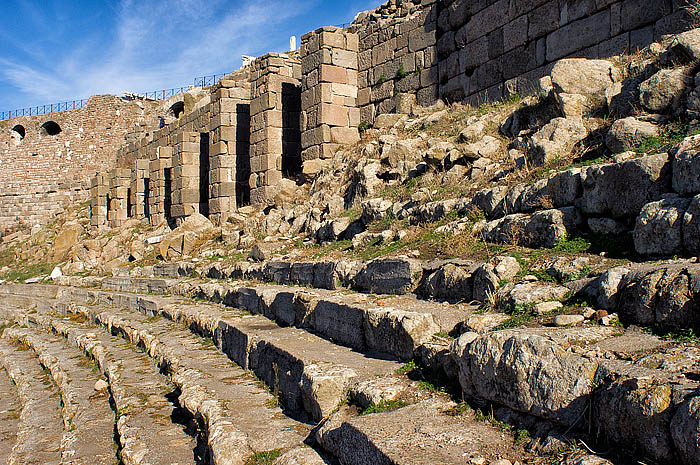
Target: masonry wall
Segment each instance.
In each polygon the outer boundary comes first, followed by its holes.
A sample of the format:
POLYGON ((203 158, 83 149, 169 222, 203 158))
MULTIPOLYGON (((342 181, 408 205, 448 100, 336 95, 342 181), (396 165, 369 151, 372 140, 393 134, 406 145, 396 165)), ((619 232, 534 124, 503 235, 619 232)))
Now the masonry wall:
POLYGON ((606 58, 642 48, 665 35, 679 32, 687 28, 687 14, 682 8, 684 0, 493 0, 483 1, 461 0, 444 0, 445 7, 438 14, 438 43, 440 96, 451 101, 467 100, 474 103, 496 99, 513 92, 529 93, 534 81, 548 74, 556 60, 573 57, 606 58))
POLYGON ((148 103, 129 101, 110 95, 92 96, 84 108, 69 111, 29 117, 20 117, 0 122, 0 235, 22 227, 29 227, 47 222, 52 215, 62 210, 65 205, 87 200, 90 178, 97 172, 105 172, 115 165, 117 149, 123 145, 128 134, 140 129, 148 117, 148 103), (48 122, 54 122, 61 129, 57 135, 49 135, 41 126, 48 122), (13 129, 21 126, 25 132, 23 138, 13 129))
POLYGON ((437 23, 438 13, 442 3, 435 0, 415 1, 391 0, 373 11, 361 13, 350 29, 359 36, 358 78, 359 91, 357 102, 361 112, 361 121, 372 124, 376 115, 395 112, 403 96, 413 96, 411 101, 423 106, 430 106, 436 102, 439 94, 437 41, 438 37, 437 23))

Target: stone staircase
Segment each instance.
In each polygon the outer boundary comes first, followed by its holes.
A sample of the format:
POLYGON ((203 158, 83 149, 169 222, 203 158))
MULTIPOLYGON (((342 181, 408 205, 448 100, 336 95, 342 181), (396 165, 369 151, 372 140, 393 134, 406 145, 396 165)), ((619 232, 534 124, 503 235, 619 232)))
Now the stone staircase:
POLYGON ((667 341, 628 327, 536 327, 478 333, 462 329, 459 324, 476 315, 474 306, 423 301, 412 295, 375 295, 298 286, 186 278, 62 278, 60 286, 10 285, 0 286, 0 300, 8 327, 0 340, 4 366, 17 388, 0 380, 3 403, 18 398, 23 411, 18 424, 0 417, 0 431, 10 431, 0 447, 1 455, 16 428, 16 443, 10 457, 50 455, 35 463, 102 463, 79 459, 108 449, 109 462, 142 463, 254 464, 273 456, 278 464, 384 464, 627 463, 624 454, 610 462, 578 451, 565 458, 552 452, 552 444, 566 447, 565 439, 597 440, 646 463, 698 463, 698 380, 700 347, 667 341), (23 422, 33 399, 61 398, 61 402, 42 404, 42 432, 23 422), (530 439, 522 440, 521 428, 529 430, 530 439), (469 404, 489 412, 489 416, 469 408, 469 404), (43 438, 26 445, 28 436, 43 438), (445 333, 462 334, 451 340, 445 333))

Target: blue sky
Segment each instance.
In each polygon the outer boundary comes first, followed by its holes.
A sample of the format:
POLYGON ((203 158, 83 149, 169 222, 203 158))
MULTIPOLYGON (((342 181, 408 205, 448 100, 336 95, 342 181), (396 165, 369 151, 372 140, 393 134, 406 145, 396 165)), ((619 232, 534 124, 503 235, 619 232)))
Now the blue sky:
POLYGON ((101 2, 84 0, 2 0, 0 20, 0 111, 89 97, 93 94, 152 91, 191 84, 195 77, 233 71, 241 66, 241 55, 258 56, 270 51, 288 51, 290 35, 298 36, 324 25, 334 25, 351 22, 356 13, 380 5, 382 0, 119 0, 101 2))

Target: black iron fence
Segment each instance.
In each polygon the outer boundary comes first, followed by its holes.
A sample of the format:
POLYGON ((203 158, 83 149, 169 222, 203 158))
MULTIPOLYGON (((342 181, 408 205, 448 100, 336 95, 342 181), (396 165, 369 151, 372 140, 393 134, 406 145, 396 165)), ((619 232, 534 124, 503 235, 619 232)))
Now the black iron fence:
MULTIPOLYGON (((81 99, 65 102, 42 105, 26 108, 7 111, 0 111, 0 120, 5 120, 21 116, 32 116, 78 109, 83 108, 89 99, 81 99)), ((178 94, 186 92, 193 87, 207 87, 213 85, 228 74, 223 73, 199 77, 195 78, 193 86, 186 86, 149 92, 125 94, 128 96, 154 100, 164 100, 178 94)))

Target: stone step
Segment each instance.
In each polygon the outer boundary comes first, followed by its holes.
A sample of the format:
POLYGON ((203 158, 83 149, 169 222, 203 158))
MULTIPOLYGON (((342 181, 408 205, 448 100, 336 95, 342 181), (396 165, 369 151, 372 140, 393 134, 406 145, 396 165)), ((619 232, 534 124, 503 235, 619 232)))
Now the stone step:
MULTIPOLYGON (((259 284, 243 285, 193 280, 169 280, 162 288, 172 294, 213 302, 263 315, 285 326, 292 326, 311 331, 322 337, 359 351, 383 353, 404 360, 409 360, 415 356, 418 348, 434 339, 435 334, 453 332, 476 311, 478 307, 465 304, 451 305, 420 300, 411 295, 391 296, 379 296, 348 291, 331 291, 290 286, 259 284)), ((131 292, 132 278, 119 278, 119 286, 112 280, 103 281, 104 288, 131 292)), ((143 282, 149 278, 139 278, 134 286, 136 290, 143 289, 143 282)), ((67 280, 81 285, 80 278, 67 280)))
POLYGON ((211 343, 193 334, 185 327, 159 316, 149 317, 133 311, 99 306, 73 306, 71 310, 105 326, 113 334, 122 334, 134 344, 143 347, 149 355, 157 361, 162 370, 168 372, 181 392, 180 401, 192 414, 205 420, 208 433, 212 462, 218 464, 243 464, 251 454, 276 449, 290 449, 300 445, 309 434, 310 426, 291 419, 283 414, 277 399, 259 380, 233 363, 211 343))
POLYGON ((342 408, 317 429, 317 439, 322 448, 335 455, 343 465, 425 465, 470 465, 475 463, 492 464, 505 459, 509 463, 521 460, 527 455, 511 434, 485 421, 478 421, 472 411, 459 412, 456 404, 442 400, 430 399, 392 411, 358 416, 351 407, 342 408))
POLYGON ((16 442, 21 409, 17 390, 4 368, 0 367, 0 464, 6 464, 16 442))
MULTIPOLYGON (((291 412, 306 412, 312 420, 317 421, 325 417, 346 399, 348 388, 381 375, 389 374, 401 366, 397 361, 363 354, 333 343, 301 329, 279 326, 262 316, 217 305, 184 301, 180 298, 148 296, 77 289, 66 289, 64 295, 75 302, 87 303, 92 302, 107 303, 141 312, 147 315, 161 315, 170 320, 183 324, 200 336, 211 339, 218 348, 243 369, 252 371, 274 391, 278 393, 282 404, 291 412)), ((71 307, 58 305, 63 311, 71 307)), ((86 306, 88 313, 93 307, 86 306)))
POLYGON ((25 346, 13 345, 5 337, 0 342, 0 362, 15 385, 19 396, 21 410, 15 444, 7 460, 7 465, 57 465, 61 463, 61 445, 64 429, 61 417, 61 408, 58 390, 51 380, 50 374, 44 371, 34 353, 25 346))
POLYGON ((96 389, 96 384, 101 378, 93 367, 93 362, 73 348, 68 347, 63 340, 35 329, 9 328, 4 331, 4 337, 17 341, 31 348, 38 357, 41 364, 49 370, 54 383, 58 386, 62 400, 64 431, 62 446, 62 463, 94 465, 112 465, 117 457, 114 439, 115 412, 111 408, 106 382, 104 388, 96 389))
POLYGON ((147 355, 121 337, 107 335, 101 328, 92 327, 69 318, 36 316, 38 321, 69 341, 98 363, 101 371, 107 379, 117 412, 117 430, 121 447, 120 455, 123 463, 130 465, 143 463, 177 465, 198 463, 202 462, 203 451, 198 446, 196 438, 186 430, 196 429, 196 425, 189 424, 190 420, 174 402, 177 398, 177 393, 165 377, 159 374, 158 368, 147 355), (177 419, 186 425, 177 424, 177 419))

